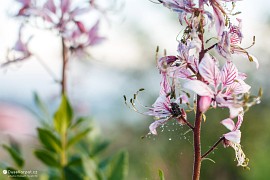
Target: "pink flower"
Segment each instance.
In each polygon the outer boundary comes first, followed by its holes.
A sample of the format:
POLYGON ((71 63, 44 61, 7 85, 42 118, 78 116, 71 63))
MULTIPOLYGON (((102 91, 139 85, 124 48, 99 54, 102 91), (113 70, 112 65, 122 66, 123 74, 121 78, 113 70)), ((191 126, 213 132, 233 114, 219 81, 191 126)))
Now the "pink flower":
POLYGON ((10 63, 22 61, 29 58, 32 54, 29 50, 28 47, 28 45, 30 41, 32 38, 32 36, 30 37, 25 41, 22 40, 22 32, 23 26, 21 26, 19 30, 18 38, 14 46, 11 50, 8 51, 7 57, 8 61, 1 65, 4 66, 10 64, 10 63))
MULTIPOLYGON (((234 96, 241 94, 247 93, 249 91, 250 87, 239 77, 237 68, 235 66, 231 61, 227 61, 221 70, 218 67, 218 61, 211 56, 207 52, 199 65, 199 71, 202 77, 203 77, 203 81, 195 80, 190 80, 184 84, 184 88, 191 90, 197 94, 201 96, 207 96, 208 100, 212 99, 213 107, 216 107, 216 103, 220 107, 226 107, 230 109, 230 117, 233 118, 239 114, 238 110, 241 110, 241 105, 237 102, 235 100, 234 96)), ((209 102, 208 102, 204 105, 207 107, 209 102)), ((204 108, 201 110, 205 110, 204 108)))
POLYGON ((240 141, 241 137, 241 133, 239 129, 243 121, 243 113, 239 115, 238 116, 238 120, 236 124, 234 122, 232 119, 228 118, 220 122, 222 123, 225 127, 231 131, 231 132, 224 134, 223 137, 225 138, 223 142, 225 148, 226 147, 232 147, 235 151, 236 160, 238 161, 238 164, 236 165, 246 167, 248 166, 248 160, 245 155, 241 148, 240 141))
POLYGON ((257 70, 259 67, 259 63, 257 59, 252 55, 251 55, 245 50, 248 48, 243 48, 240 46, 242 41, 243 36, 242 31, 242 20, 237 18, 237 20, 239 23, 237 26, 235 25, 230 24, 229 29, 229 31, 223 31, 221 37, 221 38, 216 47, 217 52, 222 56, 227 59, 230 59, 231 55, 234 54, 240 54, 248 57, 249 61, 251 62, 255 62, 257 70))
MULTIPOLYGON (((87 52, 87 48, 91 46, 97 45, 105 39, 99 35, 99 28, 100 24, 98 19, 91 28, 86 27, 85 23, 81 20, 80 16, 94 9, 89 5, 94 1, 88 2, 84 2, 73 4, 71 0, 61 0, 60 2, 53 0, 46 0, 43 4, 31 3, 31 0, 16 0, 24 6, 20 11, 27 9, 27 18, 34 17, 34 18, 39 17, 43 18, 45 27, 42 28, 53 30, 51 29, 56 30, 58 33, 64 40, 69 49, 75 55, 79 58, 85 57, 88 53, 87 52)), ((20 16, 25 16, 25 14, 19 13, 20 16)))
POLYGON ((188 40, 186 45, 182 43, 179 43, 178 50, 178 56, 167 56, 163 57, 158 60, 157 65, 160 71, 161 72, 165 73, 166 72, 169 77, 176 79, 194 79, 194 78, 193 74, 197 72, 198 70, 198 58, 193 54, 197 54, 201 47, 201 43, 195 35, 194 34, 194 38, 192 41, 188 40), (192 55, 192 53, 193 49, 194 51, 192 55))
MULTIPOLYGON (((227 141, 233 142, 234 143, 238 143, 239 145, 241 137, 240 127, 243 121, 243 115, 239 115, 238 117, 238 121, 236 125, 235 124, 233 120, 229 118, 226 119, 221 121, 221 125, 222 123, 226 128, 230 130, 232 132, 227 133, 223 135, 227 141)), ((224 144, 226 146, 230 145, 228 143, 227 145, 225 141, 224 144)))
POLYGON ((170 96, 171 91, 171 87, 166 73, 161 73, 162 77, 161 84, 160 82, 161 87, 159 96, 155 102, 152 106, 152 108, 149 108, 149 111, 144 113, 145 115, 154 116, 157 120, 152 123, 149 127, 151 133, 155 135, 157 135, 156 127, 157 128, 164 124, 171 119, 174 118, 178 121, 179 124, 185 124, 185 123, 182 118, 186 118, 187 116, 183 108, 180 108, 177 102, 182 102, 182 103, 187 101, 187 97, 183 95, 178 98, 174 101, 171 101, 170 96))
POLYGON ((31 0, 15 0, 18 2, 23 6, 18 10, 20 11, 16 14, 19 16, 29 16, 29 12, 28 14, 27 11, 31 6, 31 2, 32 4, 31 0))
POLYGON ((99 21, 96 22, 90 29, 86 29, 83 23, 79 21, 76 21, 77 28, 70 34, 68 34, 66 35, 66 39, 68 43, 73 54, 76 54, 76 56, 83 57, 86 53, 87 55, 86 48, 92 46, 97 45, 103 41, 105 40, 105 38, 100 36, 99 33, 99 21))

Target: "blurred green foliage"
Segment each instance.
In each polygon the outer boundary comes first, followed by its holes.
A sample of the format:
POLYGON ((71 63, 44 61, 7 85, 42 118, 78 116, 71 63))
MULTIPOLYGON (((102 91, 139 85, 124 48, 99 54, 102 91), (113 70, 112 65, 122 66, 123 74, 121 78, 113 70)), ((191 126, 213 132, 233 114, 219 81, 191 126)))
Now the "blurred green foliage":
MULTIPOLYGON (((46 180, 53 180, 57 179, 68 180, 123 180, 126 178, 128 171, 128 153, 125 151, 119 151, 118 153, 105 156, 99 156, 106 149, 109 144, 108 141, 101 140, 97 136, 91 137, 91 132, 96 128, 90 125, 89 118, 80 117, 78 118, 74 117, 72 108, 68 100, 64 94, 63 96, 60 105, 53 118, 53 122, 45 121, 42 118, 43 126, 37 128, 38 139, 41 146, 34 149, 34 154, 39 161, 45 166, 47 170, 38 174, 39 179, 46 180)), ((9 145, 2 145, 14 162, 14 166, 2 164, 1 169, 14 171, 21 170, 25 170, 24 165, 25 161, 22 154, 18 143, 13 142, 9 145)), ((35 99, 36 103, 43 112, 47 112, 46 107, 39 97, 35 94, 35 99)), ((9 174, 0 178, 7 179, 9 174)), ((23 177, 15 177, 12 179, 19 179, 23 177)), ((22 179, 31 179, 26 176, 22 179)), ((32 169, 36 169, 33 166, 32 169)))

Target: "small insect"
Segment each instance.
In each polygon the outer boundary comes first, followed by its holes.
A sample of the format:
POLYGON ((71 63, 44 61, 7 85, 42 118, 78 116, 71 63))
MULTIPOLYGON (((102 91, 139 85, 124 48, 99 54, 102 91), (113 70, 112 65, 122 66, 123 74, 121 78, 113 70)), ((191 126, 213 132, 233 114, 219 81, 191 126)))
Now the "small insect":
POLYGON ((181 115, 182 115, 182 113, 180 109, 178 104, 173 102, 171 104, 171 112, 173 116, 173 117, 177 117, 181 115))

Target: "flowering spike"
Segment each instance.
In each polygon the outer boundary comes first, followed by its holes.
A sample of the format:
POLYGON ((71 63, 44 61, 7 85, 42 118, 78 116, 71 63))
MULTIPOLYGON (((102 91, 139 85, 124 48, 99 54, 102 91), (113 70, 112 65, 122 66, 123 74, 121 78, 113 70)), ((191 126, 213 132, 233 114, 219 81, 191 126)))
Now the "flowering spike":
POLYGON ((241 134, 240 127, 244 120, 244 113, 253 105, 259 103, 262 95, 262 90, 260 89, 257 96, 250 95, 251 86, 246 83, 247 74, 240 72, 235 64, 234 54, 240 54, 251 62, 255 62, 256 68, 260 67, 257 59, 246 50, 255 44, 255 35, 251 46, 247 48, 243 48, 241 44, 244 37, 242 30, 242 20, 236 16, 241 13, 235 10, 235 3, 239 0, 200 0, 197 4, 190 0, 158 0, 158 2, 178 15, 179 23, 185 26, 177 36, 180 40, 177 49, 177 54, 168 55, 164 49, 164 56, 160 58, 157 57, 159 49, 157 46, 156 54, 157 66, 161 75, 160 90, 159 96, 154 103, 145 114, 152 116, 158 120, 153 122, 149 128, 151 133, 157 135, 157 127, 164 124, 171 119, 176 119, 181 125, 188 125, 193 132, 194 138, 194 166, 193 179, 199 179, 201 161, 215 149, 218 144, 222 142, 225 147, 232 147, 235 151, 236 158, 238 165, 247 168, 248 160, 240 146, 241 138, 241 134), (222 136, 214 145, 211 149, 201 156, 200 145, 201 122, 206 120, 205 112, 211 108, 225 108, 229 110, 228 117, 221 122, 229 131, 222 136), (194 127, 187 120, 187 113, 195 113, 194 127), (205 31, 212 32, 213 25, 215 25, 215 34, 205 41, 205 31), (231 9, 226 6, 227 1, 233 4, 231 9), (220 56, 216 56, 211 50, 215 50, 220 56), (216 41, 209 45, 205 46, 211 40, 216 41), (224 64, 221 68, 218 64, 224 64), (205 6, 209 6, 206 11, 205 6), (193 94, 189 94, 190 90, 193 94))

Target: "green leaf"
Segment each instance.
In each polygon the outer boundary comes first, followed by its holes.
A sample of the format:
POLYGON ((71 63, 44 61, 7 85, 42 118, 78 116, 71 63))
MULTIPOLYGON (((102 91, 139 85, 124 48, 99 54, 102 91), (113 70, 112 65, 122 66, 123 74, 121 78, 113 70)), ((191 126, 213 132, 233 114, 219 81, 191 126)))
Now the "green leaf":
POLYGON ((69 167, 76 171, 76 172, 80 173, 81 176, 88 177, 89 180, 90 176, 89 178, 89 173, 90 173, 97 168, 96 167, 96 166, 89 168, 91 169, 85 168, 85 162, 83 161, 90 159, 86 156, 82 156, 84 155, 78 156, 79 155, 75 155, 73 156, 72 156, 67 165, 67 167, 69 167), (90 170, 91 172, 89 172, 90 170))
POLYGON ((86 136, 87 136, 87 135, 91 130, 91 128, 88 128, 86 129, 81 132, 77 134, 68 141, 67 148, 68 148, 72 145, 76 143, 86 136))
POLYGON ((71 156, 69 161, 67 165, 68 166, 81 166, 82 164, 82 160, 81 156, 75 155, 73 156, 71 156))
POLYGON ((128 170, 128 153, 125 151, 118 153, 117 155, 113 157, 110 163, 108 168, 110 168, 109 171, 110 169, 108 176, 108 180, 124 180, 126 178, 128 170))
POLYGON ((34 152, 35 156, 45 164, 49 166, 56 167, 60 167, 60 165, 58 161, 57 161, 55 157, 52 153, 45 150, 37 150, 35 151, 34 152))
POLYGON ((159 170, 159 176, 160 180, 165 180, 164 174, 162 170, 159 170))
POLYGON ((3 147, 9 154, 12 158, 16 165, 21 168, 22 166, 23 168, 24 162, 23 158, 22 158, 20 153, 14 148, 10 147, 6 145, 3 145, 3 147))
POLYGON ((88 119, 84 117, 81 117, 79 118, 75 121, 76 122, 71 125, 71 129, 73 129, 80 125, 80 124, 86 120, 88 119))
POLYGON ((66 131, 69 126, 70 126, 73 115, 72 109, 68 101, 68 100, 64 94, 62 97, 61 103, 56 113, 55 112, 54 121, 54 128, 61 134, 65 134, 66 131))
POLYGON ((99 169, 104 170, 106 169, 109 164, 112 157, 108 157, 106 158, 101 161, 100 161, 98 165, 99 169))
POLYGON ((38 131, 38 136, 42 144, 49 150, 56 152, 60 152, 61 150, 61 144, 59 139, 50 131, 46 129, 37 128, 39 129, 37 129, 38 131))
POLYGON ((36 92, 35 94, 34 92, 34 99, 35 105, 39 108, 40 112, 44 115, 46 119, 51 120, 51 116, 48 109, 46 105, 41 99, 36 92))
POLYGON ((82 180, 84 179, 77 171, 70 167, 66 167, 64 168, 65 180, 82 180))
POLYGON ((97 140, 92 147, 92 149, 90 151, 90 156, 93 157, 95 156, 107 148, 110 143, 108 142, 110 141, 105 141, 101 142, 97 140))
POLYGON ((87 157, 83 157, 82 159, 84 171, 84 173, 87 177, 88 179, 93 180, 100 180, 102 179, 97 165, 95 161, 91 158, 87 157))

